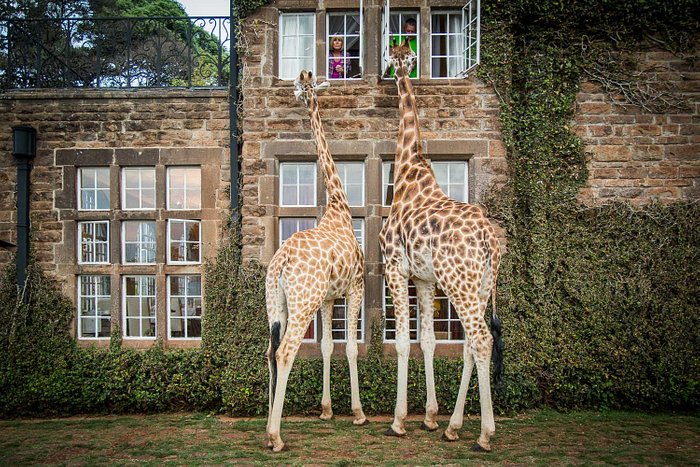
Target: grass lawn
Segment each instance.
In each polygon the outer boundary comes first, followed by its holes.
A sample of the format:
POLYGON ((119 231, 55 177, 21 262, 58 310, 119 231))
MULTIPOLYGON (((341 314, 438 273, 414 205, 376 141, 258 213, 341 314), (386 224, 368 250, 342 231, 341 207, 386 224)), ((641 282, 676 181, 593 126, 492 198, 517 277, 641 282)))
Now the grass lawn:
POLYGON ((390 416, 370 417, 370 425, 354 428, 350 417, 339 417, 329 422, 313 418, 288 417, 282 420, 282 436, 289 450, 275 455, 265 447, 265 419, 237 419, 188 413, 141 416, 78 417, 59 419, 0 420, 0 465, 47 465, 144 464, 203 465, 233 463, 256 464, 420 464, 539 464, 543 465, 600 464, 700 465, 700 416, 676 415, 655 415, 621 412, 586 412, 560 413, 549 410, 538 410, 510 418, 497 419, 492 453, 472 453, 470 447, 478 436, 479 420, 473 417, 466 420, 458 442, 450 443, 439 440, 449 417, 440 416, 441 430, 431 433, 420 430, 421 416, 411 416, 407 425, 407 436, 400 439, 382 436, 390 421, 390 416))

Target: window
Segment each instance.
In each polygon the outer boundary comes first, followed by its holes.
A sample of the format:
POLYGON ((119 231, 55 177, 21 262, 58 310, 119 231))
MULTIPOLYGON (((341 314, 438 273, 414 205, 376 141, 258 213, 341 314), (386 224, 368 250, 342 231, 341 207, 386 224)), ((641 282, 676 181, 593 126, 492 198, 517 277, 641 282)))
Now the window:
POLYGON ((316 226, 316 218, 282 218, 280 221, 280 229, 279 244, 280 246, 290 237, 296 232, 313 228, 316 226))
POLYGON ((280 163, 280 204, 283 206, 316 206, 316 163, 280 163))
POLYGON ((464 5, 461 11, 435 12, 431 14, 431 78, 437 78, 464 77, 480 62, 480 0, 471 0, 464 5))
POLYGON ((382 202, 384 206, 391 206, 393 198, 394 182, 394 162, 382 162, 382 202))
POLYGON ((92 168, 78 168, 78 182, 79 190, 78 199, 79 203, 78 210, 110 210, 110 169, 107 167, 92 168))
POLYGON ((354 233, 362 251, 364 252, 364 219, 352 219, 352 224, 354 233))
POLYGON ((435 336, 437 341, 464 341, 464 329, 456 310, 445 294, 438 288, 435 295, 434 310, 434 328, 435 336))
POLYGON ((90 221, 88 222, 78 222, 79 229, 78 250, 79 254, 78 261, 79 264, 109 264, 109 221, 90 221))
POLYGON ((170 305, 169 330, 169 334, 171 338, 201 338, 202 295, 201 276, 195 275, 188 275, 184 276, 170 276, 168 279, 168 301, 170 305))
MULTIPOLYGON (((396 319, 394 309, 393 302, 386 279, 384 279, 384 285, 383 304, 385 319, 385 332, 384 337, 385 341, 396 341, 396 319)), ((409 285, 408 289, 409 297, 408 301, 409 305, 409 337, 411 341, 417 341, 419 337, 419 324, 418 319, 419 315, 416 289, 413 283, 409 281, 409 285)))
POLYGON ((450 197, 458 201, 464 202, 468 202, 468 186, 467 175, 468 171, 466 162, 462 161, 458 162, 433 162, 432 166, 436 176, 436 180, 443 191, 450 197))
POLYGON ((122 171, 122 206, 124 210, 155 210, 155 168, 124 168, 122 171))
POLYGON ((348 13, 328 13, 327 18, 327 75, 328 79, 337 79, 360 78, 362 71, 362 19, 359 11, 348 13))
POLYGON ((200 222, 193 220, 182 220, 170 219, 168 222, 168 263, 187 263, 191 264, 200 263, 200 252, 201 248, 200 233, 200 222))
POLYGON ((150 275, 148 276, 124 276, 123 309, 123 314, 124 336, 127 338, 154 338, 156 334, 156 310, 155 287, 155 276, 150 275))
POLYGON ((122 260, 124 264, 150 264, 155 263, 156 247, 156 228, 155 221, 125 221, 122 225, 122 237, 123 243, 122 252, 123 256, 122 260))
POLYGON ((201 209, 201 171, 200 167, 169 167, 167 173, 167 178, 168 186, 167 191, 168 195, 167 208, 171 210, 194 210, 201 209))
MULTIPOLYGON (((418 12, 391 12, 389 0, 386 0, 384 11, 383 38, 383 42, 382 46, 384 62, 382 65, 382 72, 389 59, 389 47, 395 45, 401 44, 404 40, 408 40, 409 46, 417 56, 416 65, 409 75, 410 79, 419 77, 420 61, 420 18, 418 12)), ((391 68, 388 76, 393 78, 394 72, 393 67, 391 68)))
POLYGON ((365 202, 365 171, 363 162, 338 162, 336 166, 348 198, 349 206, 364 206, 365 202))
POLYGON ((78 277, 78 336, 82 339, 98 339, 109 338, 111 334, 111 302, 110 277, 97 275, 85 275, 78 277))
POLYGON ((279 20, 280 29, 279 36, 279 79, 295 79, 302 69, 311 70, 315 75, 315 35, 315 13, 281 13, 279 20))

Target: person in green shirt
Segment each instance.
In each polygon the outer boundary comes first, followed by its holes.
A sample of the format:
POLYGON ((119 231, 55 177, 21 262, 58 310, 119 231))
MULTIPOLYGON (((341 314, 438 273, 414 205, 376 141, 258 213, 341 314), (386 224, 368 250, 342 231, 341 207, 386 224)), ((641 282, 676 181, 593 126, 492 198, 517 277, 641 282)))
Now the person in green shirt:
MULTIPOLYGON (((414 53, 418 54, 417 23, 414 18, 407 18, 404 23, 403 28, 403 33, 401 34, 391 36, 390 41, 390 45, 399 44, 403 43, 404 39, 408 39, 409 46, 414 53)), ((409 75, 410 78, 418 78, 418 70, 416 66, 409 75)), ((388 75, 394 77, 394 70, 392 66, 388 75)))

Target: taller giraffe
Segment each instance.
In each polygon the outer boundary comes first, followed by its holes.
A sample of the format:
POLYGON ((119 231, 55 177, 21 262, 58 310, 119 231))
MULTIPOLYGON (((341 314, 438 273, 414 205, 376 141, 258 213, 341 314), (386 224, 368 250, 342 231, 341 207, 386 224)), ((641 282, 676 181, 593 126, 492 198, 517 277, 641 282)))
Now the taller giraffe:
POLYGON ((394 195, 389 216, 380 233, 380 240, 386 260, 386 277, 392 296, 396 317, 396 348, 398 363, 397 399, 394 420, 386 435, 405 436, 404 420, 407 413, 407 370, 410 347, 409 336, 408 281, 415 283, 421 314, 421 346, 424 356, 427 388, 426 411, 423 427, 432 431, 438 427, 435 417, 438 411, 433 374, 433 358, 435 346, 433 323, 435 284, 441 288, 455 307, 465 331, 464 364, 458 399, 443 438, 452 441, 459 439, 457 431, 462 427, 465 399, 474 363, 477 367, 481 407, 481 434, 472 449, 490 451, 489 439, 495 432, 490 386, 489 369, 494 340, 483 317, 490 295, 493 301, 492 328, 495 336, 501 330, 495 312, 495 286, 500 260, 499 243, 491 224, 480 207, 452 200, 440 189, 431 166, 421 154, 419 127, 415 100, 409 74, 417 58, 405 42, 390 49, 390 59, 394 68, 399 97, 400 119, 394 170, 394 195))
POLYGON ((270 401, 267 430, 268 444, 274 451, 280 451, 285 447, 280 435, 280 426, 287 381, 296 355, 304 335, 316 311, 322 309, 323 334, 321 344, 324 365, 323 376, 322 419, 330 419, 332 415, 330 392, 330 359, 333 348, 331 329, 334 300, 344 296, 348 299, 347 316, 348 330, 346 349, 351 379, 351 404, 355 425, 364 425, 367 421, 360 402, 357 367, 357 324, 364 292, 364 256, 354 234, 348 200, 328 147, 321 121, 316 94, 317 86, 311 72, 303 70, 295 83, 295 96, 308 107, 319 160, 327 191, 327 208, 318 226, 292 235, 273 256, 266 275, 266 300, 271 339, 267 354, 270 371, 270 401))

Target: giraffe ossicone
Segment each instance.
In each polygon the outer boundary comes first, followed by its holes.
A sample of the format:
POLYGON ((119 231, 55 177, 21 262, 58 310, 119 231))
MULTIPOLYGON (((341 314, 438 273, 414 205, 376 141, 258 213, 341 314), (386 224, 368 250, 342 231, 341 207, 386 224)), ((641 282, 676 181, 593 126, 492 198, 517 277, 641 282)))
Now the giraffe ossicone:
POLYGON ((330 360, 333 349, 332 320, 334 303, 337 298, 345 297, 347 301, 347 333, 346 352, 350 369, 351 403, 355 425, 364 425, 367 421, 360 402, 357 366, 357 325, 364 292, 364 256, 354 233, 348 199, 329 150, 322 124, 316 96, 317 90, 325 90, 329 85, 317 85, 311 72, 302 71, 295 83, 295 97, 307 106, 317 149, 319 165, 323 174, 327 193, 326 210, 317 227, 296 233, 286 240, 270 261, 266 277, 266 306, 271 338, 267 353, 270 374, 268 423, 267 428, 268 446, 275 451, 282 451, 285 445, 280 436, 280 426, 287 381, 295 358, 304 335, 315 313, 320 309, 323 329, 321 344, 323 359, 323 376, 322 419, 332 418, 330 391, 330 360))
POLYGON ((394 420, 386 435, 402 436, 406 433, 404 423, 407 412, 407 378, 410 347, 409 328, 408 283, 412 280, 416 288, 420 313, 420 345, 424 356, 427 394, 424 426, 429 430, 437 429, 438 407, 435 392, 433 358, 436 344, 433 323, 435 285, 439 286, 454 306, 464 330, 465 340, 463 349, 464 365, 457 401, 444 438, 451 441, 459 439, 458 431, 462 426, 465 400, 473 366, 477 367, 481 409, 481 433, 473 449, 490 451, 490 438, 495 432, 489 375, 492 349, 500 338, 500 324, 496 316, 496 281, 500 260, 500 245, 494 229, 481 207, 452 200, 439 187, 430 163, 422 156, 419 126, 415 97, 409 75, 416 58, 405 40, 404 43, 390 48, 390 63, 394 68, 399 97, 400 118, 394 169, 394 195, 389 215, 380 232, 380 241, 385 259, 385 275, 392 297, 395 313, 398 374, 397 381, 397 397, 394 420), (484 318, 489 296, 493 307, 491 335, 484 318))

